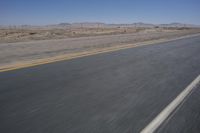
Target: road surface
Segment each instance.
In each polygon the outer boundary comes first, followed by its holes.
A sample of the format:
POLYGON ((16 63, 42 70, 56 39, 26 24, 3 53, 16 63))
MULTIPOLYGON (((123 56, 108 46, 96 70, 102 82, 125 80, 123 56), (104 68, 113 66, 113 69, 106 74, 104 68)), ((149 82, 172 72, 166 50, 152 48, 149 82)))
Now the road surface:
MULTIPOLYGON (((178 95, 200 74, 200 36, 158 44, 145 46, 101 54, 48 64, 5 72, 0 72, 0 133, 42 133, 46 132, 51 133, 135 133, 139 132, 146 126, 178 95)), ((199 123, 200 125, 200 105, 198 101, 200 101, 200 92, 198 86, 194 91, 174 114, 171 118, 161 125, 157 132, 170 132, 174 133, 193 132, 200 132, 199 123)))

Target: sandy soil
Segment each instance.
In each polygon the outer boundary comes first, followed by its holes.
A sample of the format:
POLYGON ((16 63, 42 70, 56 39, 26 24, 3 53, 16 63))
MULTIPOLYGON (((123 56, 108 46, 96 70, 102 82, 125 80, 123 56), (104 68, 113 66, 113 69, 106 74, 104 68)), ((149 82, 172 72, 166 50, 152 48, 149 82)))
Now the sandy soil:
POLYGON ((74 38, 90 36, 109 35, 121 34, 134 33, 146 30, 148 29, 142 28, 71 28, 73 29, 69 28, 57 29, 53 28, 47 29, 49 28, 35 29, 29 29, 24 28, 20 29, 16 29, 12 28, 13 29, 0 29, 0 43, 7 42, 18 42, 36 40, 42 40, 57 39, 74 38))
POLYGON ((111 35, 124 34, 148 32, 174 32, 186 29, 184 28, 137 28, 131 27, 127 28, 123 27, 122 28, 118 27, 114 28, 14 28, 0 29, 0 43, 13 42, 22 42, 36 40, 40 40, 59 39, 74 38, 92 36, 111 35))

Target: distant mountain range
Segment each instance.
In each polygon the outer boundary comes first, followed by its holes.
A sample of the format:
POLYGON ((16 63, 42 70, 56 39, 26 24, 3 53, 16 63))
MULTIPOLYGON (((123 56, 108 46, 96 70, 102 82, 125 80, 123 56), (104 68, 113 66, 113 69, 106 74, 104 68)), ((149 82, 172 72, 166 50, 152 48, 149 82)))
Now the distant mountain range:
POLYGON ((158 27, 200 27, 199 25, 188 24, 178 23, 162 24, 157 24, 143 23, 141 22, 129 24, 109 24, 97 22, 85 22, 81 23, 61 23, 57 25, 53 25, 55 26, 68 27, 68 26, 75 27, 145 27, 149 28, 158 27))
POLYGON ((37 26, 27 25, 13 26, 15 25, 7 26, 0 26, 0 28, 85 28, 83 27, 92 28, 101 28, 105 27, 106 28, 125 27, 143 27, 148 28, 161 27, 165 28, 164 27, 168 28, 173 27, 182 28, 180 27, 195 28, 200 28, 200 25, 187 24, 179 23, 162 24, 153 24, 138 22, 139 23, 125 24, 109 24, 98 22, 84 22, 80 23, 62 23, 53 25, 37 26))

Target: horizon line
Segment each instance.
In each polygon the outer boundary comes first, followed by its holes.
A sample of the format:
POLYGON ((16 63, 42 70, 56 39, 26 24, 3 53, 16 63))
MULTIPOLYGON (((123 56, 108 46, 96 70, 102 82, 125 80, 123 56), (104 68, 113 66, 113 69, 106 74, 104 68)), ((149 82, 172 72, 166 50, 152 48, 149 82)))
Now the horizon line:
POLYGON ((94 24, 97 23, 101 24, 105 24, 110 25, 108 24, 121 25, 119 24, 123 25, 124 24, 124 25, 139 24, 139 23, 146 24, 156 25, 169 24, 178 24, 189 25, 200 26, 200 24, 186 23, 177 22, 161 23, 155 23, 143 22, 137 21, 139 22, 126 23, 116 23, 114 22, 110 23, 99 21, 76 21, 78 22, 74 21, 76 22, 63 22, 57 23, 41 24, 0 24, 0 26, 49 26, 63 24, 88 24, 86 23, 90 24, 94 24))

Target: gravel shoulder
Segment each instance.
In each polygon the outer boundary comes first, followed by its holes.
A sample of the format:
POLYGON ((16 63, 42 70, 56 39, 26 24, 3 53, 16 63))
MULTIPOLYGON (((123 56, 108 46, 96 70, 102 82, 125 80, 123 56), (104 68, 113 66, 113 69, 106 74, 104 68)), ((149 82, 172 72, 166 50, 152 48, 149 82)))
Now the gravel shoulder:
POLYGON ((13 64, 18 63, 35 60, 49 58, 65 54, 77 53, 96 49, 109 48, 116 46, 119 46, 128 44, 132 44, 146 41, 162 39, 171 39, 187 35, 200 33, 200 29, 192 29, 190 30, 185 30, 177 31, 169 32, 171 31, 163 32, 156 31, 154 32, 143 32, 127 34, 111 35, 92 36, 88 37, 71 38, 55 40, 32 41, 27 42, 7 43, 1 43, 0 46, 0 67, 13 64))

